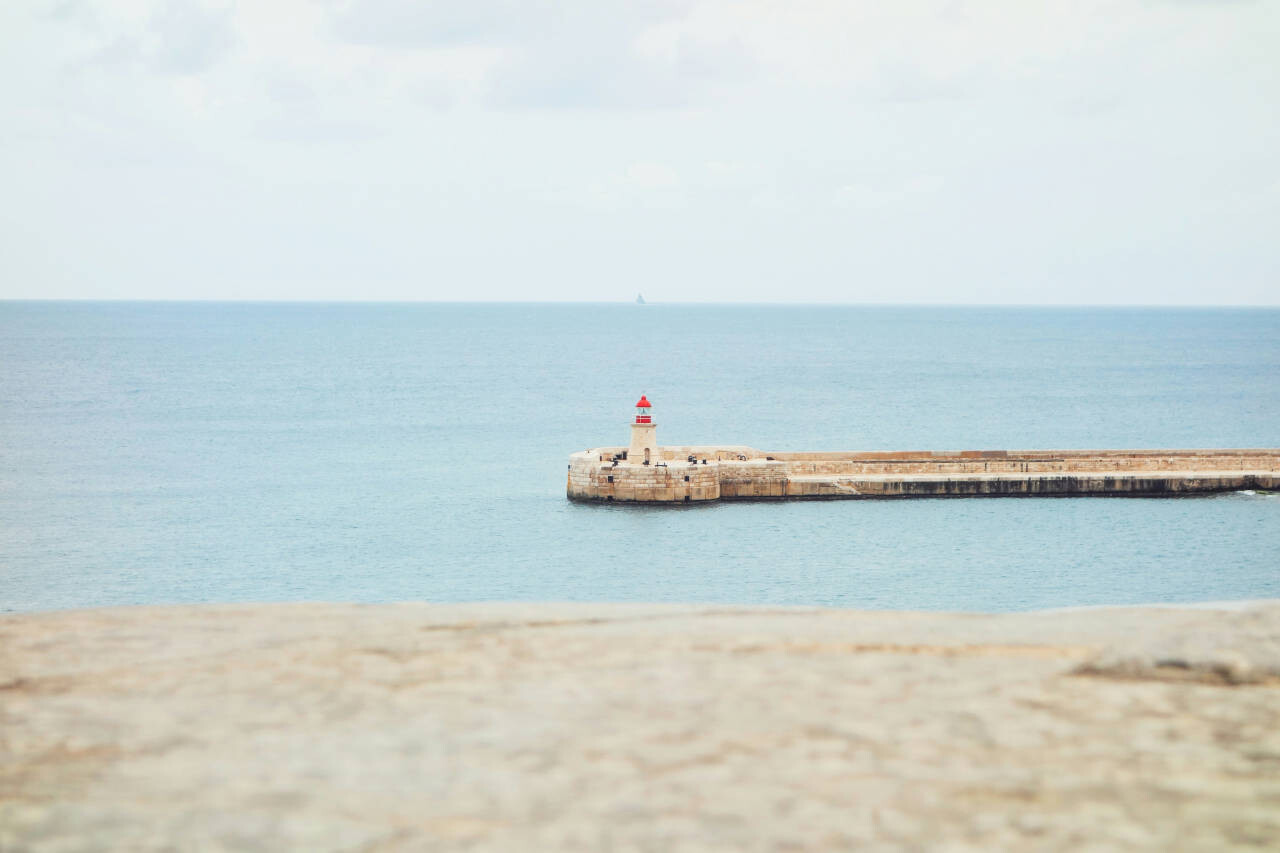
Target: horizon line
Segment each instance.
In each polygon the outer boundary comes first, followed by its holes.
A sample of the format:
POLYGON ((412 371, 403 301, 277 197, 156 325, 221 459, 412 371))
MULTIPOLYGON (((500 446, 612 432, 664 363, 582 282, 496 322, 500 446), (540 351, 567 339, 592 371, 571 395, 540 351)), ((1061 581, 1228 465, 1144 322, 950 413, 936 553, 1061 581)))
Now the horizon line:
POLYGON ((1115 308, 1176 309, 1215 308, 1254 309, 1279 309, 1280 303, 1218 303, 1202 302, 1151 303, 993 302, 922 302, 784 301, 647 300, 641 305, 632 299, 610 300, 430 299, 281 298, 223 297, 208 298, 156 297, 0 297, 0 303, 66 303, 181 304, 344 305, 557 305, 634 306, 638 308, 675 306, 840 307, 883 308, 1115 308))

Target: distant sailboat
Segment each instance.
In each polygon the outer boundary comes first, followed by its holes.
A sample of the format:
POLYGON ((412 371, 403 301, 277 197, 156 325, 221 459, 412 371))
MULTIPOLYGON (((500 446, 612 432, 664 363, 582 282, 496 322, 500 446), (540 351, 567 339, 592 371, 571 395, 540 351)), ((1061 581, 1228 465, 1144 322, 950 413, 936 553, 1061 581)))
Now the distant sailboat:
POLYGON ((635 301, 637 305, 638 304, 642 305, 646 304, 645 300, 642 294, 638 293, 635 301))

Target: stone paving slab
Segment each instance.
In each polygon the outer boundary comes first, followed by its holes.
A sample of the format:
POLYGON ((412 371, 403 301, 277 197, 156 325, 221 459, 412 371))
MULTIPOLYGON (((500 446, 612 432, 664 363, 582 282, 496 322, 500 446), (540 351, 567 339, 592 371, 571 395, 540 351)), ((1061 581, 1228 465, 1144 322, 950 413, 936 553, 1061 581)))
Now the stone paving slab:
POLYGON ((942 614, 657 605, 386 605, 308 604, 133 608, 10 615, 0 618, 0 850, 796 850, 873 849, 1198 850, 1280 848, 1280 601, 1227 607, 1091 609, 1003 615, 942 614))

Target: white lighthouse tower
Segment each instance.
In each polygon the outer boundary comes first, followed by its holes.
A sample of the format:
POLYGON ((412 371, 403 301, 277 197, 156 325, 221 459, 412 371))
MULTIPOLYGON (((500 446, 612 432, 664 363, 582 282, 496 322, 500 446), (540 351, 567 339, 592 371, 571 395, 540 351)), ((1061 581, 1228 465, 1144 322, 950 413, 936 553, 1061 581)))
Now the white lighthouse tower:
POLYGON ((652 421, 651 404, 643 393, 636 405, 637 413, 635 420, 631 425, 631 438, 627 456, 627 462, 646 465, 660 461, 656 439, 656 424, 652 421))

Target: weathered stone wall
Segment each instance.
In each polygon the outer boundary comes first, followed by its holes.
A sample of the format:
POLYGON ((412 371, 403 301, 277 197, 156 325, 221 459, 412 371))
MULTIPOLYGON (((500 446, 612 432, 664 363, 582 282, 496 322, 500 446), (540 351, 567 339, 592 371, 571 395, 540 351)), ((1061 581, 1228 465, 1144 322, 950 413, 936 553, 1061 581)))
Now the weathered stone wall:
POLYGON ((997 496, 1168 496, 1254 489, 1274 489, 1280 486, 1280 477, 1245 473, 1225 474, 1171 472, 1162 475, 1124 474, 1039 474, 951 477, 919 475, 915 476, 845 477, 797 477, 788 479, 786 497, 859 498, 997 496))
POLYGON ((573 499, 630 502, 691 502, 721 499, 840 498, 1029 495, 1169 495, 1280 487, 1280 449, 1215 450, 993 451, 861 453, 767 453, 745 446, 680 446, 659 448, 660 463, 644 466, 631 459, 614 464, 613 457, 624 448, 598 448, 571 456, 566 494, 573 499))
POLYGON ((972 452, 880 454, 773 453, 774 458, 788 462, 793 475, 818 474, 851 475, 866 474, 908 474, 1021 473, 1179 471, 1234 471, 1275 469, 1280 463, 1280 450, 1229 450, 1223 451, 1170 450, 1166 451, 1024 451, 972 452))
POLYGON ((567 493, 570 498, 608 502, 656 502, 679 503, 714 500, 721 496, 718 463, 698 464, 674 460, 646 465, 629 462, 615 464, 609 461, 616 449, 606 453, 590 451, 572 456, 569 467, 567 493))
POLYGON ((756 459, 745 461, 730 461, 719 463, 721 490, 721 496, 725 498, 779 498, 788 496, 787 483, 789 476, 789 464, 785 462, 756 459))

